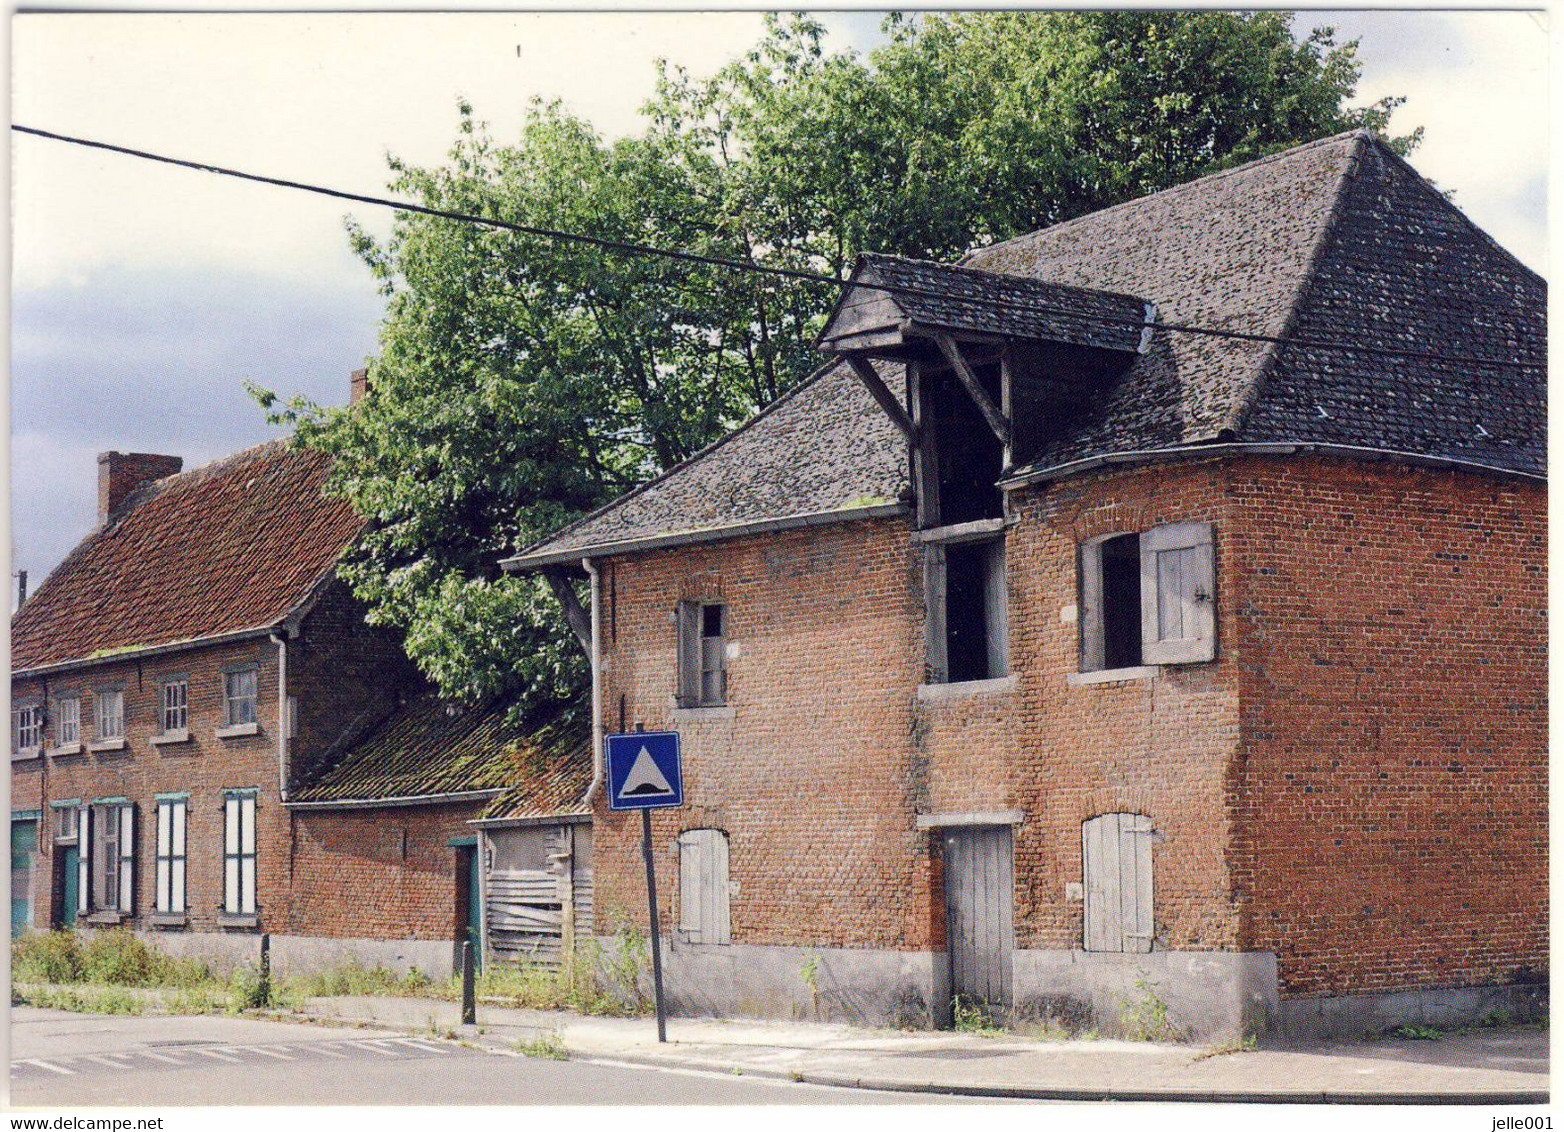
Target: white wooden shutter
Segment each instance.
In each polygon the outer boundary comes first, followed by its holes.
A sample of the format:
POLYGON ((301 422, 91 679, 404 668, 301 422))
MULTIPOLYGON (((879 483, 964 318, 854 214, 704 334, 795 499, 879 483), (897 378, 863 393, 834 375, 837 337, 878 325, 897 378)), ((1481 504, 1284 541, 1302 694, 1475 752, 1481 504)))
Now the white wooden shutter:
POLYGON ((156 815, 155 872, 155 911, 164 913, 172 911, 171 886, 171 862, 169 858, 172 846, 172 814, 174 803, 170 801, 158 801, 156 815))
POLYGON ((1154 528, 1141 536, 1142 653, 1145 664, 1177 664, 1212 660, 1215 655, 1215 580, 1212 526, 1207 523, 1179 523, 1154 528))
POLYGON ((713 828, 686 831, 679 839, 680 883, 680 931, 690 943, 725 944, 730 942, 730 908, 728 843, 726 834, 713 828))
POLYGON ((90 865, 92 852, 91 811, 90 806, 84 805, 79 809, 78 822, 78 916, 85 918, 91 912, 91 869, 90 865))
POLYGON ((1008 619, 1005 568, 1005 542, 1002 538, 985 546, 984 600, 987 655, 987 674, 991 679, 1008 675, 1008 619))
POLYGON ((120 826, 119 847, 119 880, 118 909, 128 915, 134 912, 134 876, 135 854, 134 829, 135 825, 135 804, 127 803, 117 808, 120 826))
POLYGON ((224 846, 224 911, 229 914, 237 914, 240 909, 240 873, 239 860, 240 830, 240 797, 228 796, 225 801, 224 846))
POLYGON ((171 897, 170 911, 177 913, 186 912, 186 830, 188 803, 182 799, 172 805, 172 824, 170 893, 171 897))
POLYGON ((1077 615, 1079 624, 1081 649, 1080 670, 1086 672, 1102 670, 1106 665, 1103 611, 1102 539, 1081 545, 1079 559, 1079 604, 1077 615))
POLYGON ((696 706, 700 700, 701 674, 701 603, 685 601, 678 604, 676 617, 677 627, 677 702, 684 707, 696 706))
POLYGON ((241 912, 248 914, 256 913, 256 840, 255 817, 256 800, 254 796, 246 796, 240 799, 241 829, 241 853, 240 886, 241 912))
POLYGON ((1150 818, 1139 814, 1115 813, 1102 815, 1083 824, 1083 884, 1085 900, 1084 948, 1089 951, 1150 952, 1154 934, 1152 870, 1152 826, 1150 818))

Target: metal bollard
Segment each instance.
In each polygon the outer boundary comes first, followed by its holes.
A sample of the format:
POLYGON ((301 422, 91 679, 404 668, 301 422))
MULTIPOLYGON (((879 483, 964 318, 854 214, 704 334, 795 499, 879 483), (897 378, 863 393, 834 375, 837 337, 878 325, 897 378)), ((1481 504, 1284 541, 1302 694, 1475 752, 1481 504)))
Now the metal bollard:
POLYGON ((473 944, 470 940, 463 942, 461 955, 462 979, 462 1025, 474 1025, 476 1021, 475 996, 475 969, 473 944))
POLYGON ((271 982, 270 945, 270 938, 269 933, 263 933, 260 942, 260 968, 259 1005, 268 1006, 272 1005, 271 982))

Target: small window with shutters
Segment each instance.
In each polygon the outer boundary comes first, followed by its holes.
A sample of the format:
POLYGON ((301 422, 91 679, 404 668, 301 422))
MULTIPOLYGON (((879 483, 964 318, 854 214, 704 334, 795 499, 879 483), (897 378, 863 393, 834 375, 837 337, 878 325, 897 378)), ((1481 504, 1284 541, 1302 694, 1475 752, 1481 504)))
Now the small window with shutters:
POLYGON ((134 911, 135 809, 131 802, 115 799, 84 808, 83 815, 88 824, 79 830, 80 839, 81 897, 86 909, 92 912, 116 912, 127 915, 134 911))
POLYGON ((1209 661, 1215 658, 1216 640, 1214 550, 1210 523, 1180 523, 1157 527, 1140 534, 1118 534, 1082 544, 1079 561, 1081 672, 1209 661))
POLYGON ((677 704, 683 708, 721 706, 727 703, 726 668, 726 647, 728 628, 727 607, 720 603, 687 601, 679 604, 676 615, 678 630, 678 681, 677 704))
POLYGON ((715 829, 694 829, 681 834, 678 840, 680 890, 679 923, 680 939, 691 944, 730 944, 730 895, 728 839, 726 832, 715 829))
POLYGON ((1151 951, 1154 937, 1152 843, 1154 835, 1150 817, 1131 813, 1108 813, 1083 823, 1084 950, 1141 953, 1151 951))

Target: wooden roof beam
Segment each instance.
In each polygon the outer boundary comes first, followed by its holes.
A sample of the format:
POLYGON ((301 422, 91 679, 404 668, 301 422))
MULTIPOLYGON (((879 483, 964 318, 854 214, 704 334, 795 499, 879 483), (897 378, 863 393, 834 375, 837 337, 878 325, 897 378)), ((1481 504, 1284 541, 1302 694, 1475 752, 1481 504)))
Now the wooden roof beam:
POLYGON ((845 354, 843 356, 857 376, 881 407, 904 434, 913 446, 918 445, 919 430, 900 402, 888 388, 867 358, 858 354, 845 354))
POLYGON ((1011 423, 989 397, 955 341, 948 334, 938 333, 933 336, 939 348, 1002 445, 1009 445, 1011 441, 1011 423))

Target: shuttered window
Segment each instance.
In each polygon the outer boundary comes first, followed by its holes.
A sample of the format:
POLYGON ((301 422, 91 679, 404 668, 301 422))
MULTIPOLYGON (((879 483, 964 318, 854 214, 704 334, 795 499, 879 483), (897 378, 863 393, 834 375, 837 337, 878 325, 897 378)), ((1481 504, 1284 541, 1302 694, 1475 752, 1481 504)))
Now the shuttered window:
POLYGON ((181 679, 167 681, 163 686, 163 702, 161 720, 162 730, 165 734, 188 731, 188 681, 181 679))
POLYGON ((1129 813, 1109 813, 1083 823, 1083 882, 1085 905, 1084 949, 1088 951, 1149 952, 1152 948, 1154 930, 1153 911, 1152 823, 1148 816, 1129 813))
POLYGON ((157 912, 168 914, 184 913, 186 909, 186 836, 187 802, 186 798, 162 798, 157 805, 156 878, 155 908, 157 912))
POLYGON ((701 944, 728 944, 730 940, 730 896, 728 836, 718 829, 697 829, 684 832, 678 840, 680 888, 679 930, 685 942, 701 944))
POLYGON ((1142 534, 1116 535, 1087 542, 1080 547, 1080 595, 1081 671, 1086 672, 1150 665, 1192 663, 1213 660, 1216 644, 1214 546, 1210 523, 1180 523, 1157 527, 1142 534))
POLYGON ((84 810, 90 825, 82 828, 80 892, 85 906, 94 911, 116 911, 128 914, 134 912, 135 808, 129 801, 96 804, 84 810))
POLYGON ((254 915, 256 911, 256 797, 254 792, 226 794, 224 804, 224 913, 232 915, 254 915))
POLYGON ((676 615, 678 634, 678 682, 677 701, 680 707, 723 706, 726 702, 726 665, 727 607, 720 603, 686 601, 679 604, 676 615))

